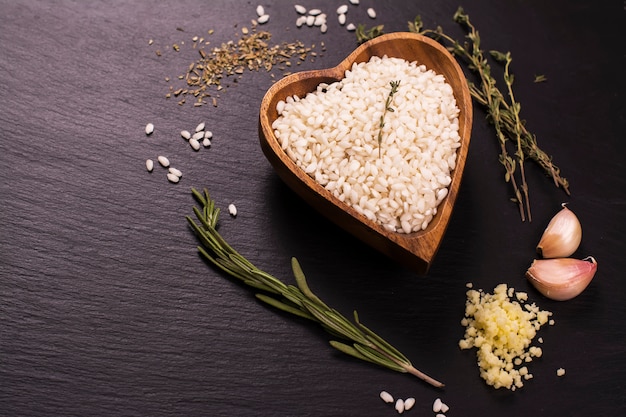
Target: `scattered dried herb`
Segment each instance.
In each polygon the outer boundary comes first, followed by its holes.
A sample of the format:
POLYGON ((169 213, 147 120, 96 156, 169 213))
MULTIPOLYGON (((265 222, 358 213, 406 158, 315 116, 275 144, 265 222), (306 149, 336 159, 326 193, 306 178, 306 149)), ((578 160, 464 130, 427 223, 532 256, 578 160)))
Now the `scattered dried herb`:
POLYGON ((416 369, 406 357, 390 344, 359 321, 358 314, 354 311, 354 323, 319 299, 311 290, 297 260, 292 257, 292 268, 297 286, 287 285, 273 276, 257 268, 228 244, 216 229, 220 210, 216 207, 207 190, 202 193, 192 188, 192 194, 201 207, 192 208, 197 219, 187 216, 187 220, 200 242, 198 250, 202 257, 227 274, 258 291, 256 297, 269 305, 287 313, 319 323, 331 336, 341 339, 330 341, 331 346, 340 351, 359 359, 379 365, 398 372, 409 373, 436 387, 444 387, 442 383, 416 369))
MULTIPOLYGON (((203 38, 196 36, 192 38, 192 49, 198 49, 199 58, 188 66, 184 74, 177 76, 186 83, 185 88, 178 88, 171 86, 165 98, 180 97, 179 105, 185 104, 185 96, 193 96, 195 107, 207 104, 206 99, 211 96, 210 104, 217 107, 217 98, 214 94, 223 90, 225 85, 224 80, 232 76, 235 84, 245 71, 255 71, 264 70, 268 72, 277 69, 287 74, 286 69, 295 65, 299 65, 308 58, 314 59, 317 55, 314 50, 315 44, 309 47, 298 41, 270 45, 271 35, 269 31, 257 31, 254 23, 251 29, 242 28, 240 37, 236 41, 230 40, 216 47, 208 48, 209 42, 205 42, 203 38)), ((174 50, 179 51, 181 46, 174 43, 174 50)), ((208 30, 209 36, 214 31, 208 30)))

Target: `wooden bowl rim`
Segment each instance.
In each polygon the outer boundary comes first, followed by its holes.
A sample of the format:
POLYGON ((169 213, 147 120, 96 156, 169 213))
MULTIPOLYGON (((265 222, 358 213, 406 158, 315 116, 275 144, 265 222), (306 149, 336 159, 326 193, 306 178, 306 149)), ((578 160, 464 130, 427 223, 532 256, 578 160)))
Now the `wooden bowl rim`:
MULTIPOLYGON (((263 152, 283 181, 314 208, 341 227, 375 248, 419 273, 426 273, 440 245, 448 225, 457 196, 465 165, 471 134, 473 112, 472 100, 465 76, 457 61, 444 46, 429 37, 409 32, 395 32, 382 35, 360 45, 335 67, 297 72, 287 76, 274 83, 266 93, 262 100, 259 119, 259 137, 263 152), (384 44, 404 41, 420 42, 445 57, 450 65, 447 72, 451 72, 458 78, 454 92, 457 106, 460 110, 459 123, 459 134, 461 138, 461 145, 457 150, 457 164, 451 174, 452 181, 448 187, 448 194, 437 208, 437 212, 425 230, 414 232, 408 234, 388 231, 382 226, 368 219, 346 204, 342 202, 302 170, 282 149, 272 129, 272 122, 277 118, 276 102, 294 94, 286 92, 289 88, 303 82, 323 79, 327 82, 340 81, 355 62, 362 62, 373 56, 382 56, 387 54, 376 54, 368 55, 367 51, 384 46, 384 44), (270 113, 276 117, 270 118, 270 113)), ((315 86, 307 91, 303 91, 300 97, 313 90, 322 81, 316 81, 315 86)), ((445 67, 431 68, 440 75, 445 67)), ((399 54, 390 55, 413 61, 418 59, 410 59, 399 54)), ((451 80, 446 76, 446 81, 452 86, 451 80)))

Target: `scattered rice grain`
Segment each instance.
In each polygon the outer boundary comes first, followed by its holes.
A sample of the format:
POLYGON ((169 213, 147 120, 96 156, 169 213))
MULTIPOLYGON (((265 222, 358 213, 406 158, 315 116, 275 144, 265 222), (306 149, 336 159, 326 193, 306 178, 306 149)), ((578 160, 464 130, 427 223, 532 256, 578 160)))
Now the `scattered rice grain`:
POLYGON ((177 175, 170 173, 167 174, 167 178, 170 182, 174 183, 178 183, 180 181, 180 177, 177 176, 177 175))
POLYGON ((158 161, 160 164, 161 165, 166 168, 169 167, 170 163, 168 158, 164 156, 158 156, 158 161))
POLYGON ((152 123, 148 123, 145 128, 145 131, 146 135, 151 135, 154 131, 154 125, 152 123))
POLYGON ((337 14, 339 15, 346 14, 348 10, 348 6, 344 4, 344 5, 339 6, 336 11, 337 14))
POLYGON ((433 404, 432 408, 433 412, 438 413, 441 411, 442 405, 442 401, 440 398, 436 398, 433 404))
POLYGON ((316 8, 314 9, 309 10, 308 14, 314 16, 320 15, 322 12, 322 10, 316 8))
POLYGON ((386 391, 384 391, 384 390, 380 392, 380 397, 384 402, 389 403, 393 403, 394 401, 394 399, 392 395, 386 391))
POLYGON ((190 146, 196 151, 198 151, 200 148, 200 144, 199 140, 192 137, 189 141, 190 146))
POLYGON ((265 15, 264 7, 262 5, 258 5, 256 9, 256 12, 259 17, 265 15))
POLYGON ((304 6, 296 4, 294 7, 297 13, 300 14, 306 14, 307 10, 304 6))
POLYGON ((396 411, 400 414, 404 412, 405 410, 404 400, 400 399, 397 399, 395 403, 395 407, 396 411))
POLYGON ((316 16, 314 22, 314 26, 321 26, 326 23, 326 15, 324 14, 320 14, 316 16))
POLYGON ((367 11, 368 16, 373 19, 377 18, 376 17, 376 11, 372 8, 368 8, 367 11))
POLYGON ((357 5, 359 4, 359 0, 349 0, 352 5, 357 5))
POLYGON ((296 18, 296 26, 299 28, 303 26, 307 21, 307 17, 305 16, 299 16, 297 20, 296 18))
POLYGON ((350 31, 354 31, 356 30, 356 26, 352 23, 349 23, 346 27, 347 30, 350 31))
POLYGON ((211 145, 211 140, 208 138, 204 138, 202 142, 203 146, 206 147, 210 147, 211 145))
POLYGON ((343 26, 346 22, 346 14, 339 14, 338 16, 338 20, 339 24, 343 26))
POLYGON ((182 130, 180 133, 181 137, 185 139, 185 140, 189 140, 191 138, 191 134, 190 132, 186 130, 182 130))
POLYGON ((168 171, 170 173, 177 176, 178 178, 182 177, 182 172, 179 170, 173 167, 170 167, 168 171))
POLYGON ((557 376, 559 376, 560 377, 565 375, 565 369, 563 368, 558 368, 556 372, 557 376))
POLYGON ((236 207, 232 202, 228 207, 229 214, 234 217, 237 215, 237 209, 236 207))
POLYGON ((198 140, 202 139, 204 136, 204 132, 202 131, 197 131, 192 135, 191 139, 198 140))
POLYGON ((270 18, 269 14, 265 14, 261 16, 257 19, 257 20, 259 24, 264 24, 268 22, 270 18))
POLYGON ((414 399, 416 398, 410 397, 404 401, 404 407, 406 411, 410 410, 415 404, 416 400, 414 399))
POLYGON ((195 132, 199 132, 204 131, 205 127, 205 122, 202 122, 198 124, 195 129, 195 132))
POLYGON ((148 172, 152 172, 153 171, 154 163, 152 159, 147 159, 146 162, 146 168, 148 172))

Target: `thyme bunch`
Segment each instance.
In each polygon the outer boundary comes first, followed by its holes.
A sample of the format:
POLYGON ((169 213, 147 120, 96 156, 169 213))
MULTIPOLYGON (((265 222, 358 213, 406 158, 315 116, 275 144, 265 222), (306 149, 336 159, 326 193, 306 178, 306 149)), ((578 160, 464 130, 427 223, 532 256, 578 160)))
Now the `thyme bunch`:
POLYGON ((391 107, 393 100, 394 95, 397 93, 400 84, 400 80, 396 81, 391 81, 390 84, 391 88, 386 100, 385 106, 379 122, 379 129, 377 138, 379 147, 379 159, 381 156, 381 148, 383 136, 383 132, 382 131, 385 125, 385 119, 387 112, 394 112, 395 110, 391 107))
POLYGON ((198 250, 202 257, 230 276, 239 280, 257 291, 256 297, 271 306, 294 315, 320 324, 329 334, 339 339, 330 341, 331 346, 344 353, 359 359, 379 365, 398 372, 409 373, 436 387, 443 387, 442 383, 416 369, 404 355, 381 337, 360 322, 355 310, 353 323, 339 312, 326 304, 313 293, 308 285, 304 274, 297 260, 293 257, 291 262, 296 285, 288 285, 271 275, 257 268, 228 244, 216 229, 220 210, 216 207, 207 190, 202 193, 192 188, 192 193, 200 206, 193 208, 196 219, 186 215, 187 220, 200 242, 198 250))
MULTIPOLYGON (((431 37, 444 44, 448 44, 447 49, 463 64, 478 77, 478 84, 468 79, 469 90, 474 101, 486 109, 489 122, 493 124, 500 149, 499 161, 505 169, 504 182, 511 183, 513 194, 511 200, 518 205, 521 221, 532 220, 528 187, 524 165, 527 159, 534 161, 551 177, 556 187, 561 188, 569 195, 569 181, 560 175, 560 170, 553 162, 552 157, 545 153, 539 146, 535 135, 529 131, 520 116, 521 105, 515 98, 513 91, 514 77, 510 69, 512 58, 510 52, 489 51, 487 57, 483 50, 480 35, 461 6, 459 7, 452 18, 466 30, 466 40, 462 43, 444 33, 441 27, 434 29, 424 29, 420 16, 408 23, 409 31, 431 37), (488 60, 489 56, 497 62, 504 65, 504 82, 506 86, 506 93, 502 92, 497 85, 488 60)), ((356 41, 363 42, 382 34, 382 28, 369 31, 362 28, 356 41)), ((535 77, 535 82, 544 81, 546 76, 535 77)))
POLYGON ((469 83, 470 91, 473 98, 487 110, 490 122, 494 125, 500 146, 499 162, 505 167, 505 181, 511 183, 514 195, 512 201, 518 204, 522 221, 527 217, 532 220, 529 198, 529 194, 524 167, 525 157, 537 162, 553 180, 556 187, 561 187, 569 195, 569 182, 561 176, 559 168, 552 162, 552 158, 538 146, 536 136, 529 131, 520 117, 521 105, 514 97, 513 88, 514 77, 510 70, 512 59, 510 52, 504 53, 490 50, 491 57, 500 63, 504 63, 504 81, 508 92, 504 95, 496 85, 496 81, 491 72, 491 68, 481 47, 481 41, 479 33, 471 22, 468 14, 464 12, 463 8, 459 7, 452 18, 466 29, 467 41, 462 44, 444 33, 440 26, 435 30, 423 30, 421 20, 418 16, 413 23, 409 23, 409 30, 425 35, 429 35, 440 41, 447 42, 449 51, 467 64, 468 68, 478 75, 481 84, 469 83), (514 159, 507 149, 507 143, 510 139, 515 144, 514 159), (519 167, 519 185, 515 178, 517 167, 519 167))

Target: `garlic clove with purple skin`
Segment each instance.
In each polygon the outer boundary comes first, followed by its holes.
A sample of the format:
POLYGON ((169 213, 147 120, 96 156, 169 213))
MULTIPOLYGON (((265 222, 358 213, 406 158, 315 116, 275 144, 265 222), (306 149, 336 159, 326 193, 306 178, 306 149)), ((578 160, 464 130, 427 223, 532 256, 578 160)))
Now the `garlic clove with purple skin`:
POLYGON ((580 244, 582 237, 582 228, 579 220, 576 215, 562 203, 562 208, 551 220, 545 230, 536 248, 538 254, 544 258, 561 258, 571 256, 576 250, 580 244))
POLYGON ((533 261, 526 273, 526 277, 540 293, 549 298, 554 300, 561 301, 572 299, 582 293, 592 280, 597 270, 597 261, 590 256, 581 260, 572 258, 541 259, 533 261))

